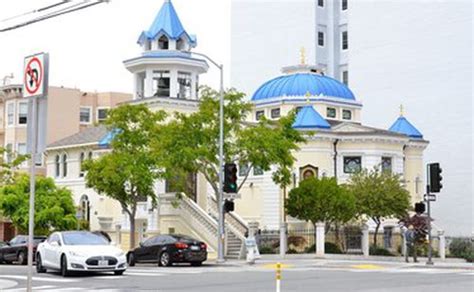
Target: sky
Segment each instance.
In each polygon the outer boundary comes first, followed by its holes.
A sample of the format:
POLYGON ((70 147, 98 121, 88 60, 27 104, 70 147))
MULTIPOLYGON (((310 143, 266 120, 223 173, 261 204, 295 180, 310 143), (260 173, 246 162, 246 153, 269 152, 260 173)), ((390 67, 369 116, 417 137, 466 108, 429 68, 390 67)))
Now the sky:
MULTIPOLYGON (((50 85, 77 88, 86 91, 107 91, 132 92, 132 76, 123 65, 123 60, 135 57, 141 53, 141 49, 136 42, 141 31, 149 29, 164 0, 111 0, 110 3, 98 5, 11 31, 0 33, 0 81, 6 75, 14 73, 13 83, 20 83, 24 57, 39 52, 50 52, 50 85)), ((230 49, 230 0, 172 0, 184 27, 189 33, 197 35, 198 46, 193 50, 205 53, 219 63, 224 64, 225 84, 228 85, 229 79, 230 49)), ((7 0, 0 3, 0 29, 13 22, 1 22, 4 19, 58 2, 58 0, 7 0)), ((219 71, 211 66, 209 72, 201 77, 201 83, 217 88, 219 83, 219 71)))

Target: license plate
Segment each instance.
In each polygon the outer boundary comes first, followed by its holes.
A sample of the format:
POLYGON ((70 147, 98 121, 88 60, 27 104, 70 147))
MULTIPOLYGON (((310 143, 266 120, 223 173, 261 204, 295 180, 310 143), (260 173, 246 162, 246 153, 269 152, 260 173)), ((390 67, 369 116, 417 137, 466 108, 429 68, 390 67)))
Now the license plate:
POLYGON ((98 266, 108 266, 108 260, 99 260, 98 262, 98 266))
POLYGON ((200 249, 200 247, 198 246, 191 246, 190 249, 194 251, 199 251, 200 249))

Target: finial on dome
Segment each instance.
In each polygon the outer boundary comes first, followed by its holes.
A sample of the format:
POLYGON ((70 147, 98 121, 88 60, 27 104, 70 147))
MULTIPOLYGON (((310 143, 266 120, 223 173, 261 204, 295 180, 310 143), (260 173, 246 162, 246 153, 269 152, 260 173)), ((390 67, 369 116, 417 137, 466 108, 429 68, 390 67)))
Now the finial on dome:
POLYGON ((309 104, 310 102, 310 100, 311 94, 308 90, 305 95, 306 99, 306 103, 309 104))
POLYGON ((404 113, 404 108, 403 104, 400 104, 400 116, 403 117, 404 113))
POLYGON ((306 48, 302 47, 300 49, 300 61, 301 65, 306 65, 306 54, 305 49, 306 48))

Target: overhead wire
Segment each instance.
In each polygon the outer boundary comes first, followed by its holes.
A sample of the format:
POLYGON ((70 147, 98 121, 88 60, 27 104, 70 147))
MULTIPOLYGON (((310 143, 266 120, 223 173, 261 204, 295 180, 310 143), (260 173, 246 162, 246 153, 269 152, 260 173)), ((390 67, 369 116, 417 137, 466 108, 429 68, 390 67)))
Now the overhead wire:
POLYGON ((59 2, 43 7, 30 11, 23 13, 10 17, 0 20, 0 22, 5 22, 11 20, 31 14, 48 10, 58 6, 63 5, 67 3, 73 1, 71 0, 64 0, 60 2, 59 2))
POLYGON ((11 26, 6 28, 0 29, 0 32, 4 32, 20 28, 34 23, 42 21, 62 15, 70 13, 103 3, 106 3, 110 1, 106 0, 99 0, 96 2, 92 2, 94 3, 86 4, 90 1, 85 0, 79 4, 75 4, 68 7, 36 18, 22 23, 11 26), (84 4, 86 5, 81 5, 84 4))

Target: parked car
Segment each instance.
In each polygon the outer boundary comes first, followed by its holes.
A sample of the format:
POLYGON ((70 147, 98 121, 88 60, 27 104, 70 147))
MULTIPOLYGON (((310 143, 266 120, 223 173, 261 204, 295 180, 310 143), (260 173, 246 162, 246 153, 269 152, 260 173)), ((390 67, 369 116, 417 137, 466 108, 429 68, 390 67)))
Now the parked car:
MULTIPOLYGON (((9 264, 15 262, 23 265, 27 263, 28 247, 28 235, 16 235, 13 239, 6 243, 2 247, 0 244, 0 263, 4 262, 9 264)), ((45 240, 47 238, 44 236, 34 236, 33 243, 33 260, 35 260, 34 256, 37 248, 38 244, 45 240)))
POLYGON ((69 276, 73 271, 88 272, 114 272, 115 275, 122 275, 127 268, 126 257, 124 252, 120 249, 112 245, 102 236, 86 231, 66 231, 62 232, 55 232, 50 235, 47 240, 42 243, 38 246, 36 257, 36 269, 38 273, 45 273, 48 269, 60 271, 62 276, 69 276))
POLYGON ((133 266, 137 263, 142 263, 157 262, 159 266, 169 266, 175 263, 190 263, 194 266, 200 266, 203 262, 207 260, 207 245, 203 242, 184 235, 179 235, 172 234, 168 235, 159 235, 150 238, 139 244, 141 245, 127 254, 127 258, 129 266, 133 266))

